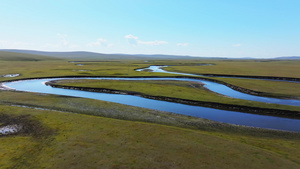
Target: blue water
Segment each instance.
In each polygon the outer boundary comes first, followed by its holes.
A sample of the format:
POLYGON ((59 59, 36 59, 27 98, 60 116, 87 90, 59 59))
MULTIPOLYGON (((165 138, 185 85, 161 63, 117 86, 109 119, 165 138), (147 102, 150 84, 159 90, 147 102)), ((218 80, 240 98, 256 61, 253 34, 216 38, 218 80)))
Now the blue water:
MULTIPOLYGON (((243 93, 232 89, 222 84, 220 84, 208 81, 202 80, 198 80, 184 79, 184 81, 196 81, 206 84, 203 86, 214 92, 227 96, 234 98, 261 102, 268 103, 278 104, 296 106, 300 106, 300 100, 284 99, 270 98, 266 97, 256 96, 248 94, 243 93)), ((154 72, 164 73, 168 73, 182 75, 195 76, 199 76, 203 77, 202 75, 188 74, 186 73, 170 72, 163 70, 162 68, 167 66, 151 66, 149 67, 144 69, 151 69, 154 72)), ((145 70, 143 69, 139 69, 136 71, 140 71, 145 70)), ((180 79, 174 79, 177 80, 182 80, 180 79)))
MULTIPOLYGON (((153 65, 151 66, 150 66, 146 68, 136 69, 136 71, 142 71, 146 69, 148 69, 152 71, 152 72, 165 73, 181 75, 187 76, 204 77, 212 77, 212 76, 197 74, 182 73, 176 72, 172 72, 163 70, 164 67, 169 67, 167 66, 159 66, 153 65)), ((264 77, 260 78, 262 79, 247 77, 234 77, 218 75, 219 76, 215 76, 215 77, 222 78, 229 78, 246 79, 260 80, 277 81, 281 81, 295 83, 300 83, 300 81, 281 80, 273 79, 262 78, 264 77)), ((204 64, 206 65, 202 65, 205 66, 210 64, 204 64)))
MULTIPOLYGON (((136 96, 115 94, 99 93, 75 90, 63 89, 57 88, 53 88, 49 86, 44 85, 45 82, 53 80, 68 79, 71 78, 53 78, 49 79, 41 79, 29 80, 10 82, 5 83, 4 85, 10 88, 22 91, 53 94, 71 96, 94 99, 118 103, 128 105, 152 109, 187 115, 227 123, 241 125, 264 128, 300 132, 300 120, 268 116, 258 115, 239 112, 221 110, 196 106, 187 105, 163 101, 153 100, 140 97, 136 96)), ((184 80, 205 82, 207 88, 219 88, 218 84, 201 80, 191 79, 163 78, 95 78, 87 78, 90 79, 106 79, 141 80, 184 80)), ((225 91, 230 93, 231 89, 225 86, 225 91)), ((222 91, 224 89, 216 89, 222 91)))

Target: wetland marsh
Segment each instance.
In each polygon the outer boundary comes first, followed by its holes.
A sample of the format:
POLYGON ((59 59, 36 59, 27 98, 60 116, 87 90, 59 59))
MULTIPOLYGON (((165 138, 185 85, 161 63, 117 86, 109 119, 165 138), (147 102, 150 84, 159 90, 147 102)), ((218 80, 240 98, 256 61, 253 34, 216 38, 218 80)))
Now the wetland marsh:
POLYGON ((85 1, 81 0, 10 0, 1 2, 0 51, 0 169, 252 169, 300 169, 300 21, 300 0, 282 1, 242 0, 190 1, 152 0, 85 1))
MULTIPOLYGON (((97 88, 106 89, 101 87, 102 80, 113 80, 109 83, 123 83, 119 81, 125 80, 134 86, 138 84, 129 81, 142 81, 157 80, 170 82, 171 81, 183 81, 205 83, 204 87, 212 91, 223 95, 226 94, 230 97, 237 96, 230 93, 229 91, 233 92, 233 90, 229 90, 226 86, 221 86, 216 83, 193 79, 163 78, 85 78, 87 79, 81 78, 79 82, 84 85, 71 86, 77 83, 76 78, 65 79, 44 79, 21 81, 8 83, 4 83, 5 86, 20 91, 35 92, 53 94, 70 96, 88 98, 113 102, 128 105, 176 113, 218 121, 228 123, 248 126, 291 131, 296 131, 300 132, 300 120, 287 119, 283 118, 254 115, 244 113, 200 107, 195 105, 191 106, 177 103, 172 103, 164 101, 158 101, 140 97, 127 95, 117 94, 112 95, 107 93, 103 94, 101 93, 78 91, 63 89, 57 89, 46 86, 45 83, 53 81, 62 81, 61 88, 68 88, 64 83, 65 80, 72 81, 69 88, 76 87, 81 87, 80 90, 84 90, 84 87, 90 87, 89 89, 95 89, 96 92, 97 88), (90 83, 93 83, 94 88, 91 88, 90 83), (268 120, 268 124, 264 122, 268 120), (98 82, 94 80, 100 80, 98 82), (90 79, 90 81, 86 80, 90 79), (216 89, 218 90, 211 90, 216 89)), ((300 105, 300 101, 279 99, 262 98, 263 102, 265 100, 269 102, 275 101, 275 103, 296 105, 300 105)), ((127 93, 137 91, 134 89, 129 90, 127 93)), ((138 93, 134 93, 131 95, 138 95, 138 93)), ((184 95, 184 91, 179 92, 184 95)), ((254 99, 260 101, 255 96, 254 99)), ((150 92, 148 97, 151 98, 150 92)), ((238 92, 238 96, 242 95, 238 92)), ((246 95, 248 100, 249 96, 246 95)), ((56 84, 51 86, 57 86, 56 84)), ((111 87, 107 88, 107 89, 111 89, 111 87)), ((146 85, 145 87, 150 87, 146 85)), ((145 96, 140 93, 140 95, 145 96)))
MULTIPOLYGON (((115 103, 85 98, 80 98, 82 91, 75 97, 49 94, 2 90, 0 96, 0 110, 2 114, 28 115, 39 122, 37 126, 43 126, 44 130, 38 131, 40 138, 30 134, 23 133, 0 137, 1 158, 0 163, 1 168, 28 166, 32 168, 39 168, 44 165, 48 168, 81 167, 110 166, 114 165, 138 168, 142 166, 172 167, 192 167, 191 164, 204 165, 203 161, 198 158, 191 158, 191 154, 197 157, 201 151, 205 151, 205 161, 213 161, 215 166, 223 166, 222 158, 226 156, 226 162, 230 168, 245 167, 246 159, 242 157, 246 155, 248 160, 252 160, 250 167, 254 168, 260 165, 267 168, 278 167, 297 168, 300 164, 299 150, 300 140, 300 133, 295 133, 234 125, 188 116, 115 103), (217 146, 215 150, 209 149, 212 145, 226 145, 231 151, 217 146), (169 155, 157 156, 162 150, 169 155), (149 137, 143 137, 145 132, 152 133, 149 137), (135 153, 142 153, 146 156, 137 157, 135 153), (113 152, 119 152, 123 153, 121 157, 113 152), (181 159, 176 158, 180 153, 181 159), (168 145, 162 144, 168 141, 168 145), (164 160, 159 162, 158 158, 164 160), (153 149, 150 152, 145 150, 153 149), (174 163, 174 160, 181 163, 174 163), (98 140, 102 140, 100 145, 98 140)), ((164 81, 150 80, 144 81, 130 80, 120 81, 111 78, 139 77, 144 78, 171 78, 177 75, 146 71, 137 72, 135 69, 157 65, 174 65, 175 69, 187 66, 194 70, 206 67, 214 67, 218 69, 219 64, 228 61, 178 60, 155 60, 147 62, 136 60, 93 62, 80 62, 80 70, 91 70, 89 71, 72 71, 79 69, 78 62, 69 62, 65 60, 44 61, 0 61, 0 74, 21 74, 16 77, 0 77, 1 82, 30 79, 37 79, 42 82, 45 78, 74 77, 104 77, 112 79, 99 81, 91 79, 79 81, 73 79, 66 81, 60 81, 59 84, 81 87, 104 88, 127 94, 147 95, 162 99, 193 100, 195 104, 206 104, 203 110, 196 110, 199 114, 207 112, 213 108, 212 104, 227 112, 228 119, 237 117, 229 116, 230 112, 237 108, 250 107, 254 110, 251 115, 261 114, 268 115, 267 118, 275 118, 287 117, 297 121, 298 106, 294 106, 256 102, 226 97, 208 90, 202 83, 170 80, 164 81), (204 63, 211 63, 214 65, 200 66, 204 63)), ((298 83, 294 83, 292 88, 290 83, 272 82, 275 86, 280 83, 281 88, 270 89, 265 85, 260 85, 261 82, 253 82, 250 87, 256 87, 255 91, 262 91, 276 96, 281 93, 286 93, 281 98, 299 98, 298 83)), ((247 79, 239 79, 211 77, 206 78, 213 80, 222 81, 247 88, 247 79)), ((186 109, 177 109, 174 105, 164 106, 182 112, 186 109)), ((207 163, 206 168, 212 167, 212 163, 207 163)), ((22 86, 36 88, 32 84, 22 86)), ((231 65, 231 70, 235 62, 229 61, 231 65)), ((225 112, 223 116, 214 115, 222 120, 225 112)), ((284 124, 280 119, 276 124, 284 124)), ((244 64, 252 63, 256 61, 248 61, 244 64)), ((283 77, 279 69, 277 74, 283 77)), ((122 102, 127 99, 119 98, 122 102)), ((245 62, 235 61, 239 64, 245 62)), ((288 64, 284 60, 283 65, 288 64)), ((241 115, 247 115, 247 111, 241 115)), ((261 123, 267 123, 267 119, 261 123)))

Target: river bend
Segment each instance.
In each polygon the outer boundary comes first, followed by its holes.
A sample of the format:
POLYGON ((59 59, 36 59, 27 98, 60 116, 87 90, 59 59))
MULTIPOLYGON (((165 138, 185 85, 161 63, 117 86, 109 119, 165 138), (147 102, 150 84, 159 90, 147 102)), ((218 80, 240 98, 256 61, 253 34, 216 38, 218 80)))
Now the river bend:
MULTIPOLYGON (((222 110, 210 108, 182 104, 163 101, 148 99, 136 96, 116 94, 99 93, 93 92, 75 90, 56 88, 51 87, 45 85, 46 82, 54 80, 73 79, 71 78, 50 78, 46 79, 41 79, 25 80, 9 82, 4 83, 4 86, 20 91, 54 94, 94 99, 118 103, 128 105, 152 109, 197 117, 227 123, 241 125, 264 128, 300 132, 300 120, 294 119, 260 115, 239 112, 222 110)), ((237 92, 223 85, 211 82, 195 79, 173 78, 84 78, 87 79, 101 79, 128 80, 181 80, 196 81, 204 83, 206 87, 213 91, 214 88, 225 87, 222 91, 230 91, 237 92)), ((244 95, 243 93, 240 95, 244 95)), ((296 104, 299 106, 300 104, 296 104)))

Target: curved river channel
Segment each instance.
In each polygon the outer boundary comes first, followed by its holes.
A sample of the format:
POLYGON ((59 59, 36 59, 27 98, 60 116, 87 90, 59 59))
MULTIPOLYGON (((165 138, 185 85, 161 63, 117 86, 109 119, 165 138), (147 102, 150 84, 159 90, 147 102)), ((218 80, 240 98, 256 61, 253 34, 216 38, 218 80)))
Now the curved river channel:
MULTIPOLYGON (((230 76, 215 75, 213 76, 198 74, 191 74, 187 73, 173 72, 167 71, 162 68, 167 67, 169 66, 163 66, 153 65, 146 68, 135 69, 137 70, 135 71, 142 71, 147 70, 153 72, 165 73, 172 74, 188 76, 203 77, 211 77, 228 78, 246 79, 262 80, 275 81, 282 81, 294 83, 300 83, 300 81, 287 80, 273 79, 260 77, 258 78, 248 77, 230 76)), ((201 66, 209 66, 213 64, 211 64, 204 64, 201 66)))
MULTIPOLYGON (((54 94, 94 99, 118 103, 128 105, 152 109, 169 112, 203 118, 226 123, 256 127, 280 130, 293 131, 300 132, 300 120, 294 119, 260 115, 239 112, 222 110, 197 106, 194 106, 182 104, 163 101, 148 99, 137 96, 116 94, 99 93, 93 92, 75 90, 56 88, 44 85, 46 82, 54 80, 73 79, 75 78, 50 78, 46 79, 23 80, 3 83, 6 87, 20 91, 54 94)), ((207 88, 215 92, 232 97, 239 98, 248 97, 258 99, 258 97, 245 94, 235 91, 223 85, 203 80, 183 78, 76 78, 79 79, 97 79, 101 80, 105 79, 116 80, 171 80, 194 81, 204 83, 207 88)), ((288 100, 267 98, 259 97, 262 101, 267 102, 271 101, 277 103, 290 105, 290 103, 296 106, 300 106, 300 101, 294 100, 288 100)))

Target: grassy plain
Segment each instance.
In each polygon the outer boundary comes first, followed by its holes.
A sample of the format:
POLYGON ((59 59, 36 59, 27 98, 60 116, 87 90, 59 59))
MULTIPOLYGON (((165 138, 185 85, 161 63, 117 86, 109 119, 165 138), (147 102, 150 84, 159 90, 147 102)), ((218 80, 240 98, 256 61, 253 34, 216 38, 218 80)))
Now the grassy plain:
POLYGON ((0 62, 0 75, 11 74, 15 74, 19 73, 21 76, 14 78, 6 79, 8 78, 0 77, 1 81, 13 79, 31 78, 42 77, 68 76, 118 76, 139 75, 147 75, 152 74, 145 72, 141 73, 137 73, 134 69, 141 67, 143 65, 136 64, 132 61, 128 61, 120 62, 122 61, 114 62, 98 62, 92 63, 94 62, 83 63, 83 66, 77 65, 81 63, 70 63, 65 60, 61 61, 41 61, 33 62, 13 61, 15 62, 4 61, 0 62))
POLYGON ((266 76, 285 77, 289 77, 300 78, 300 61, 296 60, 210 60, 206 61, 202 61, 202 63, 211 63, 215 65, 209 66, 201 66, 197 65, 197 62, 194 62, 194 65, 190 64, 175 64, 172 66, 165 68, 165 70, 177 72, 180 72, 196 74, 217 74, 224 75, 222 74, 234 75, 257 76, 266 76))
MULTIPOLYGON (((36 131, 15 135, 0 137, 0 168, 193 168, 197 167, 202 168, 300 168, 300 133, 293 133, 251 128, 218 123, 203 119, 189 117, 112 103, 88 99, 12 91, 0 91, 0 114, 12 115, 16 117, 26 115, 34 122, 47 129, 53 131, 42 137, 36 137, 36 131)), ((198 68, 205 69, 211 66, 197 66, 198 63, 220 63, 224 61, 166 61, 162 60, 147 62, 135 60, 120 61, 71 63, 66 60, 21 61, 20 59, 12 59, 15 61, 5 61, 0 58, 0 81, 28 78, 64 76, 167 76, 163 73, 137 72, 134 69, 151 65, 185 65, 198 72, 198 68), (1 77, 1 75, 21 73, 21 76, 12 78, 1 77)), ((295 71, 294 63, 281 62, 283 67, 294 67, 294 69, 285 69, 291 72, 295 71)), ((263 75, 272 74, 276 71, 282 76, 289 73, 280 73, 281 70, 270 69, 270 73, 264 72, 263 75)), ((224 64, 224 71, 230 72, 230 64, 234 66, 234 62, 224 64)), ((177 84, 175 89, 186 90, 186 84, 177 84)), ((145 84, 153 87, 152 92, 162 84, 145 84)), ((288 77, 299 77, 291 73, 288 77)), ((248 71, 249 75, 256 73, 248 71)), ((271 62, 262 62, 270 65, 271 62)), ((223 68, 219 66, 218 71, 223 68)), ((249 68, 244 67, 245 71, 249 68)))
POLYGON ((35 137, 31 134, 16 135, 0 137, 0 168, 115 168, 193 168, 197 166, 204 168, 294 168, 300 167, 300 158, 299 153, 300 134, 242 127, 212 122, 212 121, 178 115, 95 100, 29 93, 2 91, 0 96, 2 101, 0 108, 1 113, 16 115, 29 115, 43 124, 47 128, 49 128, 55 132, 45 137, 35 137), (12 106, 10 104, 52 109, 52 111, 12 106))
POLYGON ((252 90, 262 92, 268 93, 268 96, 278 97, 288 97, 286 98, 292 97, 290 98, 300 99, 300 83, 287 82, 281 81, 258 80, 252 79, 243 79, 225 78, 213 78, 233 85, 252 90))
MULTIPOLYGON (((179 64, 175 64, 163 69, 173 72, 178 72, 196 74, 206 74, 229 75, 252 76, 268 76, 281 77, 300 78, 300 61, 290 60, 235 60, 237 61, 229 60, 224 60, 218 61, 213 60, 209 61, 202 61, 205 63, 210 63, 214 65, 202 66, 195 62, 192 64, 185 63, 179 64)), ((291 97, 299 99, 300 95, 300 83, 295 83, 275 81, 257 80, 247 79, 227 78, 223 78, 211 77, 212 79, 216 79, 237 86, 256 91, 261 92, 266 92, 268 96, 279 97, 291 97)))
POLYGON ((200 83, 192 82, 168 81, 138 81, 108 80, 61 80, 54 83, 55 85, 59 85, 73 87, 78 87, 101 88, 118 90, 129 91, 133 91, 148 95, 155 96, 163 96, 175 98, 192 100, 199 101, 215 102, 220 103, 238 105, 258 107, 269 108, 273 108, 277 109, 298 111, 300 109, 296 106, 289 106, 257 102, 244 100, 225 97, 207 90, 200 83))

